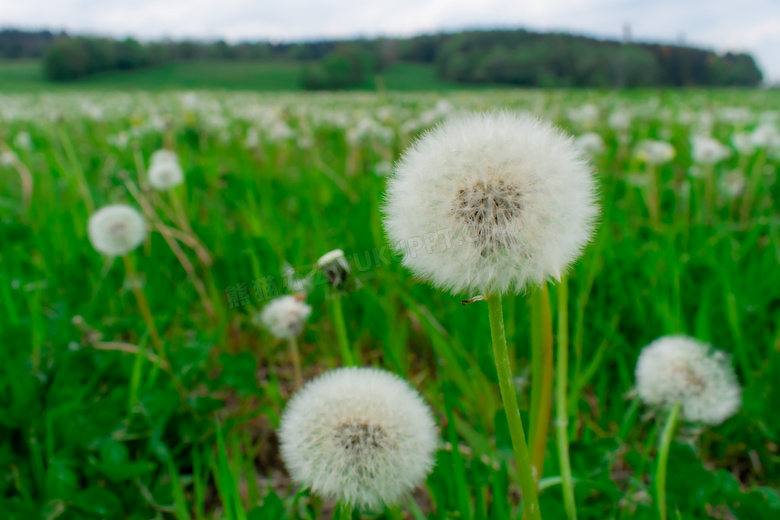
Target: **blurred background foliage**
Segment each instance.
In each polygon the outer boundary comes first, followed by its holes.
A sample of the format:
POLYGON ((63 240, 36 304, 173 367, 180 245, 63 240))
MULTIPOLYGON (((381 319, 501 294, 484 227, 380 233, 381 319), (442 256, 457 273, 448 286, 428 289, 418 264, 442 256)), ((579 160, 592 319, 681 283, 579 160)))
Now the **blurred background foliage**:
POLYGON ((188 61, 299 63, 299 85, 307 89, 340 89, 359 85, 395 63, 417 63, 435 66, 439 79, 469 84, 503 84, 528 87, 638 87, 661 86, 755 86, 761 82, 763 75, 750 55, 728 53, 720 55, 710 50, 674 44, 619 42, 563 33, 539 33, 523 30, 495 30, 425 35, 402 39, 379 38, 344 41, 320 41, 287 43, 245 42, 160 41, 143 43, 131 38, 122 39, 12 30, 0 31, 0 59, 42 58, 46 76, 53 81, 70 81, 105 72, 135 70, 188 61))

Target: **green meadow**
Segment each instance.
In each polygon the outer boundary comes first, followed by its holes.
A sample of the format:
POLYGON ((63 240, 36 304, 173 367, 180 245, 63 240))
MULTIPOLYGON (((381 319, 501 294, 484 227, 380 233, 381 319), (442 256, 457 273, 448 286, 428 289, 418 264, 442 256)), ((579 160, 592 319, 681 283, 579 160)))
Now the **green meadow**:
MULTIPOLYGON (((264 92, 299 89, 299 68, 284 64, 180 63, 128 74, 102 74, 74 84, 49 85, 34 61, 0 65, 0 517, 5 520, 58 519, 293 520, 333 518, 334 504, 293 483, 279 455, 279 419, 295 388, 293 361, 285 342, 275 339, 253 319, 275 297, 293 292, 290 274, 312 281, 306 297, 313 310, 298 341, 304 381, 343 364, 330 307, 330 288, 316 269, 317 258, 334 249, 343 249, 358 287, 342 298, 346 335, 362 366, 381 367, 411 382, 432 409, 440 442, 432 474, 402 502, 352 518, 399 520, 499 520, 523 518, 522 500, 492 352, 486 301, 460 305, 470 294, 451 296, 412 276, 389 245, 383 228, 381 208, 390 167, 417 136, 460 111, 525 110, 554 121, 572 135, 598 134, 604 146, 589 156, 598 178, 601 213, 595 237, 564 279, 546 284, 553 337, 568 351, 568 380, 554 382, 566 395, 565 422, 552 411, 538 486, 544 519, 571 519, 564 506, 557 432, 567 433, 577 519, 657 519, 656 466, 665 413, 642 404, 635 390, 634 367, 643 346, 666 334, 688 334, 727 353, 743 390, 740 411, 716 427, 680 421, 669 450, 665 501, 670 519, 780 519, 780 181, 780 98, 778 92, 753 90, 596 92, 497 89, 472 91, 437 80, 433 69, 401 64, 383 73, 380 90, 327 93, 264 92), (100 255, 89 243, 86 221, 98 208, 124 202, 145 213, 148 230, 143 244, 123 260, 100 255), (146 178, 151 154, 161 148, 176 151, 186 182, 172 191, 152 191, 146 178), (727 148, 728 156, 711 165, 695 160, 691 138, 707 134, 727 148), (653 167, 638 153, 648 138, 672 144, 675 157, 653 167)), ((516 393, 529 436, 535 327, 530 304, 539 288, 504 298, 504 317, 516 393)))
MULTIPOLYGON (((74 81, 54 83, 47 80, 40 62, 35 60, 0 61, 0 93, 80 91, 146 91, 196 89, 242 90, 261 91, 292 91, 301 90, 302 64, 297 62, 183 61, 135 71, 103 73, 74 81)), ((409 91, 428 90, 443 91, 464 89, 464 85, 436 78, 435 66, 425 64, 399 63, 353 88, 357 90, 374 90, 409 91)))

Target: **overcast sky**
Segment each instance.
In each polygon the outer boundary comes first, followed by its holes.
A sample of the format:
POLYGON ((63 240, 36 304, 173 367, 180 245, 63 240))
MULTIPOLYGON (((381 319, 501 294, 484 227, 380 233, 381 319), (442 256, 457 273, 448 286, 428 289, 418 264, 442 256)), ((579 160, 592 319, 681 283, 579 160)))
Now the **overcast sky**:
POLYGON ((780 82, 780 0, 391 0, 6 0, 0 0, 0 26, 61 29, 73 32, 96 33, 152 39, 165 37, 240 40, 286 40, 381 35, 398 36, 470 28, 519 27, 541 30, 554 29, 607 37, 621 37, 624 24, 629 24, 634 39, 646 41, 683 41, 721 51, 732 50, 751 52, 769 80, 780 82))

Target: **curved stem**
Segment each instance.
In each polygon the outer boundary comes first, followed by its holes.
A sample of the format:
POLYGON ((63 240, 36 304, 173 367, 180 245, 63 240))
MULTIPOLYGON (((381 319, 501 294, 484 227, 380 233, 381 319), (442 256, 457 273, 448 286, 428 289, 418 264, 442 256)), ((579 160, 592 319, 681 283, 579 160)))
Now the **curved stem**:
POLYGON ((138 276, 133 261, 128 255, 123 255, 123 259, 127 275, 130 279, 130 283, 140 311, 151 337, 160 359, 164 364, 168 364, 167 357, 164 346, 159 335, 146 297, 144 292, 139 285, 138 276))
POLYGON ((356 366, 357 364, 353 354, 350 348, 344 321, 342 304, 341 300, 341 296, 338 292, 334 291, 331 300, 334 325, 335 328, 344 366, 356 366))
POLYGON ((568 428, 567 392, 568 374, 568 281, 565 276, 558 286, 557 311, 556 380, 556 436, 565 509, 570 520, 576 520, 577 516, 573 482, 569 453, 568 428))
POLYGON ((660 520, 667 520, 666 497, 665 489, 667 464, 671 442, 674 435, 674 431, 681 407, 680 403, 676 403, 670 412, 663 430, 658 455, 658 462, 655 482, 657 503, 660 520))
POLYGON ((497 294, 489 294, 487 297, 494 354, 500 388, 513 446, 519 481, 523 496, 525 515, 530 520, 541 520, 541 513, 539 508, 536 487, 530 462, 530 456, 520 415, 511 372, 504 327, 501 296, 497 294))

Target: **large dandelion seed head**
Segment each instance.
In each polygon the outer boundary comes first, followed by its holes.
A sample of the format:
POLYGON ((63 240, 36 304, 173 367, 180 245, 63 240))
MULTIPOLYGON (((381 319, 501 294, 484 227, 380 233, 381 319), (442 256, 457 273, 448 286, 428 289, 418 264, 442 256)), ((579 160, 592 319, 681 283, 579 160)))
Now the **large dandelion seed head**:
POLYGON ((303 330, 306 321, 312 312, 312 308, 299 295, 286 295, 273 300, 264 307, 261 313, 254 318, 255 325, 261 325, 265 328, 275 337, 279 339, 288 339, 300 335, 303 330))
POLYGON ((416 142, 402 157, 390 182, 385 209, 385 225, 392 244, 403 256, 403 263, 417 275, 436 286, 454 292, 519 292, 532 283, 539 283, 548 278, 558 279, 578 256, 591 237, 598 212, 592 170, 581 151, 573 145, 573 141, 553 126, 530 115, 504 112, 489 114, 476 114, 448 120, 416 142))
POLYGON ((183 183, 184 179, 184 174, 177 157, 176 153, 170 150, 161 149, 152 154, 148 174, 149 183, 154 189, 162 191, 173 188, 183 183))
POLYGON ((126 205, 112 205, 101 208, 90 217, 88 223, 88 236, 94 248, 100 252, 112 256, 123 256, 138 247, 144 240, 146 228, 143 216, 135 209, 126 205))
POLYGON ((420 396, 409 384, 391 373, 379 369, 350 367, 334 370, 310 382, 291 399, 283 415, 280 428, 281 450, 285 465, 296 482, 323 497, 371 510, 395 503, 422 482, 433 466, 433 454, 437 444, 435 426, 429 409, 420 396))
POLYGON ((692 338, 681 336, 665 336, 656 340, 645 347, 639 357, 635 371, 637 392, 644 403, 652 407, 669 408, 680 402, 682 416, 689 421, 715 425, 720 424, 735 413, 741 405, 741 389, 730 363, 730 359, 726 354, 692 338))

